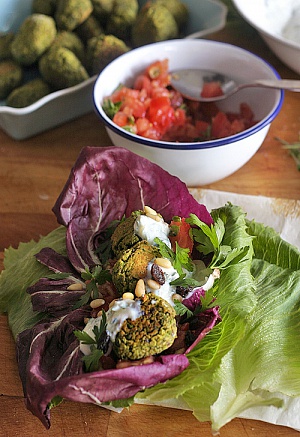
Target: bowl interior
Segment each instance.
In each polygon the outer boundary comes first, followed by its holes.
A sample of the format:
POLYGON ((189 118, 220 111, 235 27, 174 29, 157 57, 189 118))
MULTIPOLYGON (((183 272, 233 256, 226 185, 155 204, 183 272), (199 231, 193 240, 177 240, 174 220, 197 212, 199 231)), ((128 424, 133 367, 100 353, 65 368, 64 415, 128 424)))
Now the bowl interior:
MULTIPOLYGON (((111 120, 107 117, 102 108, 103 99, 108 96, 121 84, 132 86, 134 78, 146 68, 150 63, 160 59, 169 59, 169 70, 181 68, 197 68, 212 69, 233 77, 238 83, 247 82, 258 78, 273 79, 278 77, 278 73, 268 64, 260 58, 245 50, 229 44, 206 40, 175 40, 144 46, 127 53, 118 58, 105 68, 97 78, 94 89, 94 105, 100 116, 107 125, 112 125, 111 120)), ((240 102, 248 102, 255 114, 255 118, 263 123, 276 111, 282 95, 280 91, 268 89, 249 88, 243 90, 223 101, 218 105, 221 110, 230 111, 239 111, 240 102)), ((125 136, 135 135, 126 132, 125 136)))
POLYGON ((243 0, 233 0, 233 3, 241 15, 255 28, 259 31, 273 37, 274 38, 284 42, 289 45, 294 45, 300 49, 300 28, 299 24, 300 20, 300 0, 274 0, 270 1, 264 0, 251 0, 251 2, 243 0))

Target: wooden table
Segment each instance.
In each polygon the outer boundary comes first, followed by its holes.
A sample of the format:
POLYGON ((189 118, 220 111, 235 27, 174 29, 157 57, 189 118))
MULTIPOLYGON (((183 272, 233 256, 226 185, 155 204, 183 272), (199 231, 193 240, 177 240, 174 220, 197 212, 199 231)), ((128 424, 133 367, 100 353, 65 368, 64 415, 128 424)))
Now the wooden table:
MULTIPOLYGON (((0 254, 8 246, 17 247, 19 242, 38 238, 55 228, 57 224, 51 209, 67 178, 70 170, 82 146, 105 146, 112 145, 103 126, 95 114, 91 113, 71 122, 24 141, 15 141, 0 130, 0 254)), ((185 436, 211 436, 210 423, 199 423, 190 412, 154 407, 136 405, 118 414, 95 406, 66 402, 51 412, 52 425, 50 430, 46 431, 38 420, 30 412, 25 409, 22 390, 16 365, 14 344, 7 323, 6 315, 0 315, 0 436, 10 437, 59 436, 135 437, 160 436, 164 437, 185 436)), ((212 189, 239 193, 296 199, 300 199, 300 175, 293 160, 288 153, 274 137, 278 137, 291 143, 299 140, 300 122, 300 95, 287 92, 281 112, 273 123, 267 137, 259 151, 245 166, 233 175, 223 180, 205 187, 212 189)), ((300 79, 298 75, 287 68, 271 53, 258 35, 241 20, 209 38, 235 43, 260 55, 270 62, 280 73, 282 77, 300 79)), ((252 420, 235 419, 221 429, 221 437, 246 437, 300 436, 295 430, 252 420)))

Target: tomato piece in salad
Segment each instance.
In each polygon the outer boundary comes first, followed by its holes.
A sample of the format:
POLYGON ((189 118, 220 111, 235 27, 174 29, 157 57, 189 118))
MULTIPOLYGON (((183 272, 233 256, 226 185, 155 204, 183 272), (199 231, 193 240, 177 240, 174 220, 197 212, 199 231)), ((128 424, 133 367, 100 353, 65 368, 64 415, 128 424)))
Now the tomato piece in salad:
POLYGON ((194 242, 191 232, 191 228, 190 224, 186 222, 185 218, 178 217, 174 217, 170 223, 170 227, 171 229, 172 235, 169 236, 171 243, 173 251, 175 251, 176 246, 176 242, 181 248, 185 248, 189 249, 189 253, 192 253, 194 242))

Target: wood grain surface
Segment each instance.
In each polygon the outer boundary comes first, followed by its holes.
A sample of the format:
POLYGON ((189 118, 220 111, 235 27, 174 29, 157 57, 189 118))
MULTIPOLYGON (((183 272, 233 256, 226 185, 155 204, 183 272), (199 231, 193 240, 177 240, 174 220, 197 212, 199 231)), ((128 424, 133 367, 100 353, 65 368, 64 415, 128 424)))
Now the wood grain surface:
MULTIPOLYGON (((21 241, 26 242, 46 234, 57 226, 56 220, 51 210, 82 147, 87 146, 107 146, 111 143, 102 124, 93 112, 78 119, 24 141, 14 141, 0 129, 0 268, 3 268, 3 250, 10 246, 16 248, 21 241)), ((135 405, 119 414, 91 405, 66 402, 53 410, 51 415, 52 425, 49 431, 45 430, 39 421, 25 408, 22 389, 16 364, 14 344, 5 315, 0 315, 0 436, 11 437, 54 436, 81 437, 85 436, 112 437, 132 437, 211 436, 210 423, 199 423, 193 416, 191 412, 155 407, 135 405)), ((300 173, 290 155, 282 147, 276 137, 292 143, 299 139, 300 123, 300 94, 286 92, 282 109, 274 122, 262 146, 256 154, 246 165, 233 175, 223 180, 205 187, 210 189, 240 193, 294 199, 300 199, 300 173)), ((209 38, 235 44, 248 49, 266 59, 278 70, 282 77, 300 79, 298 75, 287 68, 270 52, 260 37, 240 19, 209 38)), ((287 428, 253 420, 235 419, 220 430, 221 437, 247 437, 300 436, 297 431, 287 428)))

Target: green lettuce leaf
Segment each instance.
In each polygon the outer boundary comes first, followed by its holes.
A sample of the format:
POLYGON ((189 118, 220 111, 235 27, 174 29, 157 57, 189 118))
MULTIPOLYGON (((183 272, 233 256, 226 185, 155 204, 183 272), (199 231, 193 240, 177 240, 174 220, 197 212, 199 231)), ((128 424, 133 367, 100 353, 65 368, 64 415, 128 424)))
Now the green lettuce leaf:
POLYGON ((61 226, 42 238, 37 242, 33 240, 27 243, 20 243, 17 249, 11 247, 5 250, 4 255, 4 269, 0 275, 0 312, 8 314, 8 322, 14 338, 21 332, 33 325, 43 318, 43 314, 35 313, 32 309, 30 295, 26 293, 26 289, 31 285, 38 281, 38 279, 49 273, 49 269, 36 261, 35 256, 43 247, 50 247, 62 254, 66 254, 65 243, 65 227, 61 226))

